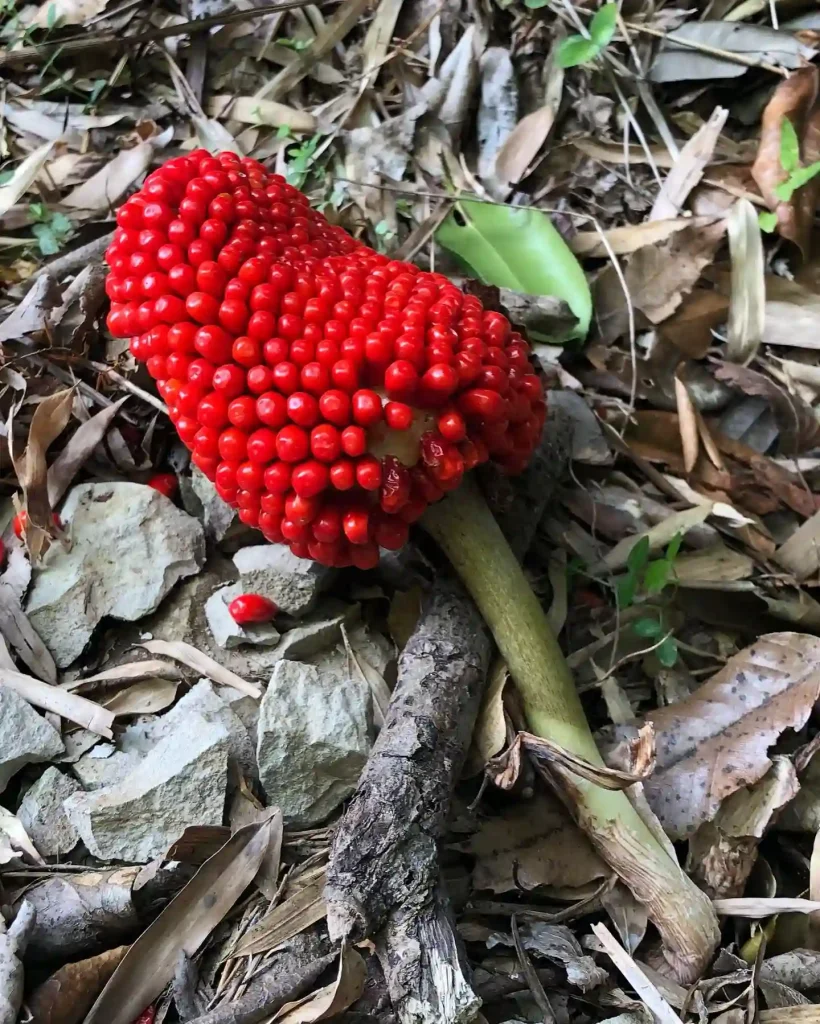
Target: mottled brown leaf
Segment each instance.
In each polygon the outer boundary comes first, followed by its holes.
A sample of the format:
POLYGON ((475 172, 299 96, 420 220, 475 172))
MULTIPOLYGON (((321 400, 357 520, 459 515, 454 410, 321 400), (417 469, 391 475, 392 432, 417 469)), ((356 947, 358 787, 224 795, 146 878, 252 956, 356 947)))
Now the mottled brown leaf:
POLYGON ((36 1024, 79 1024, 127 951, 128 946, 121 946, 93 957, 63 966, 32 992, 27 1002, 36 1024))
POLYGON ((800 729, 805 724, 820 694, 820 639, 808 634, 787 632, 768 634, 731 658, 724 668, 695 691, 689 698, 651 713, 647 718, 656 731, 657 771, 643 784, 648 801, 672 839, 684 839, 703 823, 713 818, 724 800, 741 788, 752 785, 764 776, 772 764, 767 751, 786 729, 800 729))

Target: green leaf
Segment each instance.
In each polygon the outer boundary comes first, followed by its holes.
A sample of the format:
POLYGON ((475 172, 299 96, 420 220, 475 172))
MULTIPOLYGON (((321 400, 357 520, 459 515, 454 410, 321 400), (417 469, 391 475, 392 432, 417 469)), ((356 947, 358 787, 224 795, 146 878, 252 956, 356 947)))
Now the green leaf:
POLYGON ((792 192, 802 187, 817 175, 820 171, 820 160, 807 167, 799 168, 792 173, 789 179, 788 183, 792 188, 792 192))
POLYGON ((60 251, 60 244, 48 224, 42 223, 35 223, 32 228, 33 233, 37 240, 41 254, 45 256, 54 255, 60 251))
POLYGON ((633 626, 634 632, 638 635, 642 637, 653 639, 660 637, 663 633, 663 628, 659 620, 650 618, 643 618, 636 621, 633 626))
POLYGON ((527 8, 535 10, 536 9, 540 9, 548 5, 551 0, 524 0, 524 4, 527 8))
POLYGON ((787 181, 780 183, 775 186, 773 190, 778 199, 784 202, 788 202, 790 201, 795 190, 795 187, 792 182, 791 176, 787 181))
POLYGON ((777 226, 777 214, 774 212, 765 211, 758 214, 758 221, 760 228, 763 232, 770 233, 774 232, 777 226))
POLYGON ((638 579, 635 572, 631 571, 616 581, 616 598, 618 606, 622 610, 630 607, 634 602, 638 579))
POLYGON ((798 136, 792 123, 788 118, 784 118, 781 125, 780 148, 780 160, 783 170, 790 173, 800 167, 800 148, 798 136))
POLYGON ((592 39, 597 45, 600 51, 606 47, 612 39, 615 33, 617 25, 618 7, 617 3, 607 3, 596 12, 589 26, 589 32, 592 39))
POLYGON ((290 126, 286 124, 281 124, 278 128, 274 136, 278 139, 283 139, 291 137, 292 133, 290 126))
POLYGON ((629 552, 626 563, 628 567, 632 572, 639 573, 646 565, 649 559, 650 545, 648 537, 644 535, 637 542, 629 552))
POLYGON ((655 652, 659 660, 664 667, 670 668, 674 666, 678 658, 678 647, 677 642, 674 637, 670 636, 664 639, 655 652))
POLYGON ((601 47, 594 40, 586 38, 580 35, 573 35, 560 42, 557 55, 557 63, 562 68, 569 68, 581 65, 590 61, 600 53, 601 47))
MULTIPOLYGON (((555 296, 565 300, 579 321, 569 334, 570 338, 584 338, 588 331, 592 314, 592 301, 589 286, 581 266, 547 215, 536 209, 518 208, 460 199, 438 230, 436 237, 439 243, 459 257, 483 283, 509 288, 524 294, 555 296)), ((566 339, 548 338, 535 332, 530 332, 534 339, 557 341, 566 339)))
POLYGON ((672 563, 665 558, 652 561, 647 567, 643 582, 644 588, 648 594, 656 594, 663 590, 667 584, 672 571, 672 563))
POLYGON ((678 531, 669 543, 666 550, 666 557, 668 561, 673 562, 679 552, 683 538, 683 533, 678 531))

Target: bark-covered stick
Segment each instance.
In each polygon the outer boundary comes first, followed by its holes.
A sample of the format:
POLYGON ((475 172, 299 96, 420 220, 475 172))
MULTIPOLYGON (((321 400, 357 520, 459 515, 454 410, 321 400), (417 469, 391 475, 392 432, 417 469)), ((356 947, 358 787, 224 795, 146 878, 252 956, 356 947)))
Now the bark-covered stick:
POLYGON ((21 1006, 24 988, 24 972, 22 960, 36 917, 36 911, 31 903, 24 901, 21 905, 12 924, 7 928, 0 915, 0 1024, 15 1024, 21 1006))

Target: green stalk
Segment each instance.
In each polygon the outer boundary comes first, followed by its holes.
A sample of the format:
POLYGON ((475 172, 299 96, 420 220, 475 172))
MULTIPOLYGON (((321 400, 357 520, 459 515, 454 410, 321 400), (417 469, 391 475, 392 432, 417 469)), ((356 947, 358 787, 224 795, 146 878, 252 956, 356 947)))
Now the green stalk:
MULTIPOLYGON (((427 510, 420 523, 441 547, 467 587, 492 632, 520 693, 530 730, 598 766, 603 763, 588 724, 572 676, 546 616, 476 484, 467 476, 458 490, 427 510)), ((717 919, 708 897, 698 889, 644 822, 624 792, 603 789, 571 772, 550 766, 561 797, 605 861, 646 908, 664 943, 664 954, 680 984, 689 984, 700 976, 720 938, 717 919)))

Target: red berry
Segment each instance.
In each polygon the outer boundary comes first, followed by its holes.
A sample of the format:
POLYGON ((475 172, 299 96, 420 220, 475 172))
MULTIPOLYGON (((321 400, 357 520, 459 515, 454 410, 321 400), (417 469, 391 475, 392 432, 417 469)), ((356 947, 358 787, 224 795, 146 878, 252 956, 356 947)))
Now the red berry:
POLYGON ((241 625, 265 623, 271 621, 278 613, 278 606, 267 597, 257 594, 243 594, 233 600, 228 606, 229 613, 236 623, 241 625))
POLYGON ((282 461, 294 463, 301 461, 308 456, 309 446, 308 436, 303 429, 294 425, 283 427, 276 436, 276 453, 282 461))
POLYGON ((355 423, 366 427, 373 426, 382 419, 382 406, 380 396, 374 391, 363 389, 355 392, 352 397, 352 413, 355 423))
MULTIPOLYGON (((18 539, 22 538, 25 529, 27 525, 28 519, 27 511, 24 509, 14 517, 12 524, 13 532, 18 539)), ((52 515, 52 520, 57 529, 62 529, 63 525, 60 518, 55 511, 52 515)))
POLYGON ((147 485, 170 499, 174 497, 178 488, 177 478, 174 473, 160 473, 153 476, 147 481, 147 485))
POLYGON ((329 475, 327 467, 318 461, 309 460, 294 468, 291 480, 292 486, 297 495, 304 497, 312 497, 319 494, 327 487, 329 480, 329 475))
POLYGON ((247 440, 247 452, 249 460, 261 464, 268 464, 277 457, 277 433, 267 428, 263 427, 251 433, 247 440))

